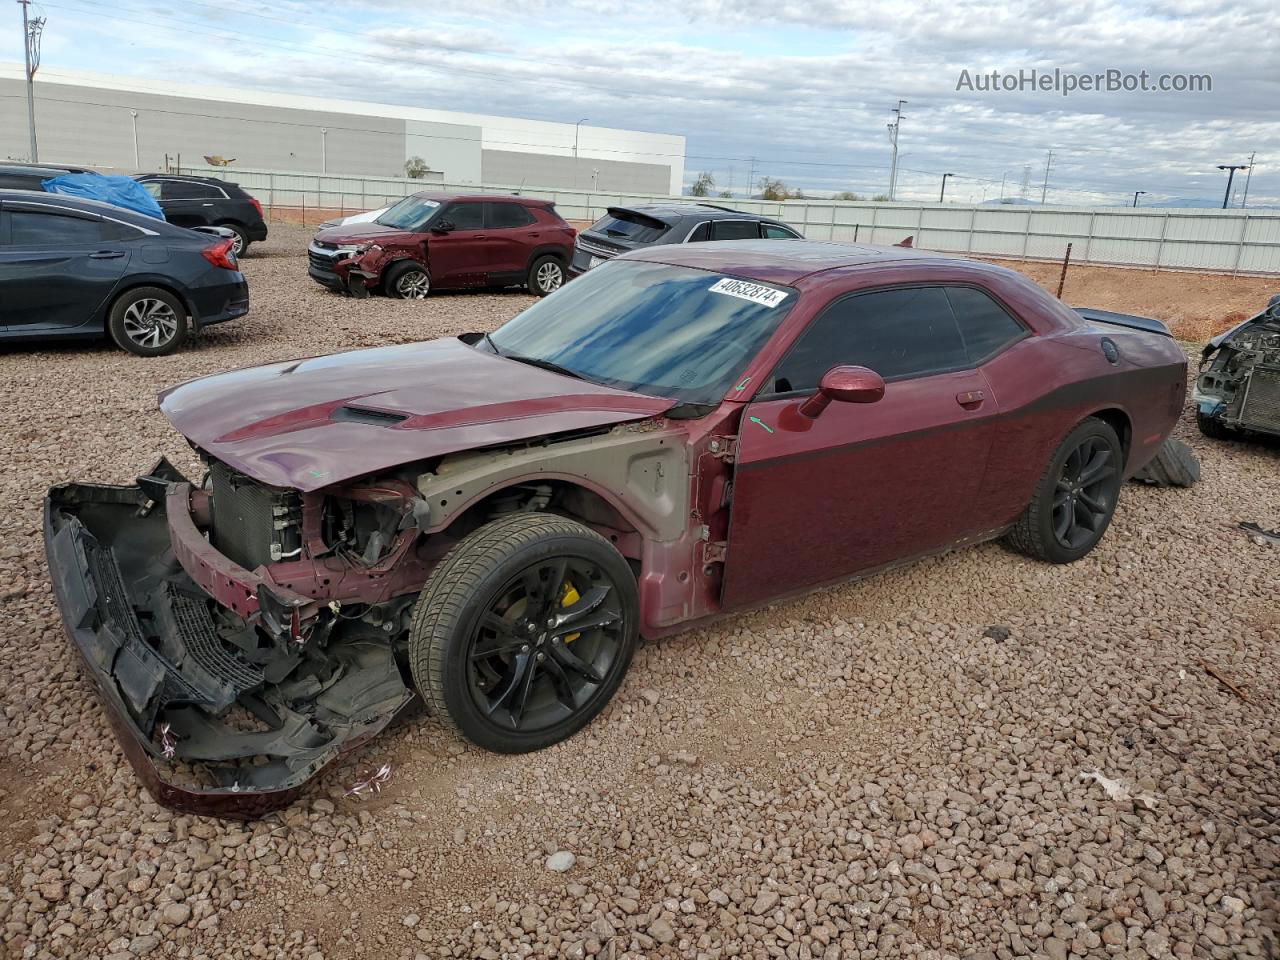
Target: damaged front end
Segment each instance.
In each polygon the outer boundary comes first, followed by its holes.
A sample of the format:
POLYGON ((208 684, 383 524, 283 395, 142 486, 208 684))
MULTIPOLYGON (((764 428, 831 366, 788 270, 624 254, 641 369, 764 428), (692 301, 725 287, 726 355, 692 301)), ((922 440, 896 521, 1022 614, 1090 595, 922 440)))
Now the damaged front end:
POLYGON ((136 772, 158 802, 185 812, 249 819, 290 804, 306 780, 383 729, 414 697, 402 656, 411 603, 431 560, 414 523, 411 500, 391 482, 345 490, 343 498, 264 487, 213 461, 207 490, 197 489, 163 460, 134 486, 67 483, 51 489, 45 503, 44 527, 51 578, 68 634, 107 706, 112 724, 136 772))
POLYGON ((1212 436, 1224 436, 1239 431, 1245 431, 1280 436, 1280 294, 1272 299, 1265 311, 1209 342, 1203 350, 1200 372, 1193 395, 1201 428, 1212 436))
POLYGON ((386 258, 386 252, 382 246, 376 243, 328 243, 317 240, 309 246, 309 273, 312 278, 335 291, 356 298, 366 298, 381 281, 381 267, 386 258))

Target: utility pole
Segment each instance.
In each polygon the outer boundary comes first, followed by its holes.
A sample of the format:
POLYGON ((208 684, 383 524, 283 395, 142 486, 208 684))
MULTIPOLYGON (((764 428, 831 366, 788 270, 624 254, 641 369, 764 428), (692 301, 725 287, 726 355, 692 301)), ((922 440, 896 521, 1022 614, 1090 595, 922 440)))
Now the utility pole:
POLYGON ((1228 181, 1222 205, 1222 209, 1226 209, 1230 199, 1232 183, 1235 171, 1246 169, 1247 165, 1242 164, 1240 165, 1217 165, 1218 169, 1228 171, 1228 181))
POLYGON ((1255 162, 1256 152, 1251 152, 1241 206, 1242 210, 1246 205, 1253 167, 1255 162))
POLYGON ((892 108, 895 118, 893 122, 887 125, 891 144, 891 162, 888 197, 890 201, 894 201, 896 196, 896 186, 899 134, 902 117, 902 106, 909 101, 898 99, 896 108, 892 108))
POLYGON ((746 189, 746 198, 750 200, 752 193, 752 187, 754 180, 754 171, 756 163, 756 159, 753 155, 751 159, 749 174, 746 189))
POLYGON ((588 118, 582 118, 574 124, 575 131, 573 151, 573 174, 574 188, 576 189, 578 185, 579 153, 579 143, 580 127, 588 118))
POLYGON ((946 183, 948 178, 955 175, 952 173, 943 173, 939 202, 942 203, 945 196, 946 183))
POLYGON ((1137 208, 1138 204, 1138 200, 1139 196, 1147 193, 1147 191, 1135 191, 1134 194, 1133 205, 1132 203, 1133 208, 1137 208))
POLYGON ((38 152, 36 130, 34 93, 34 76, 40 61, 40 40, 46 18, 42 16, 30 19, 28 15, 28 7, 31 0, 16 0, 23 8, 23 40, 28 109, 30 148, 30 161, 38 164, 38 152))
POLYGON ((1049 179, 1050 171, 1053 159, 1053 151, 1049 149, 1047 157, 1044 180, 1042 190, 1041 204, 1044 205, 1046 201, 1047 190, 1047 186, 1049 179))

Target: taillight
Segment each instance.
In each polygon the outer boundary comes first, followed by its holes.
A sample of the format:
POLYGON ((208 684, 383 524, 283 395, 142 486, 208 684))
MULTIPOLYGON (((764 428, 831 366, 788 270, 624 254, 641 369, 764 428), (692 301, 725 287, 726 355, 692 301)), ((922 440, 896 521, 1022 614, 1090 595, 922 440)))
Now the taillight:
POLYGON ((235 258, 232 240, 226 239, 218 242, 212 246, 201 249, 202 256, 213 265, 220 268, 231 270, 238 270, 238 265, 235 258))
POLYGON ((261 203, 253 196, 249 196, 249 200, 256 210, 260 218, 265 217, 261 203))

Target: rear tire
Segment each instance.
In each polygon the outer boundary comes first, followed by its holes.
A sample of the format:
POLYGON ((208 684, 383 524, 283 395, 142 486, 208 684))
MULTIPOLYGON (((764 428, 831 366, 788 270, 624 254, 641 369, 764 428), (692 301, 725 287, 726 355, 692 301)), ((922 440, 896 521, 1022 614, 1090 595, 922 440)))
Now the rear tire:
POLYGON ((243 229, 234 223, 224 223, 218 225, 232 231, 236 235, 232 238, 233 250, 237 258, 244 256, 247 252, 251 244, 251 241, 243 229))
POLYGON ((555 515, 521 512, 492 521, 465 537, 432 572, 418 599, 409 636, 409 661, 414 682, 431 712, 475 744, 500 753, 521 753, 540 749, 573 735, 600 712, 620 685, 632 657, 638 633, 638 593, 631 567, 608 541, 578 522, 555 515))
POLYGON ((565 269, 564 264, 559 258, 552 255, 544 255, 534 260, 530 267, 527 284, 529 291, 540 297, 546 296, 558 289, 562 286, 565 280, 565 269))
POLYGON ((139 287, 127 291, 116 300, 109 312, 108 331, 112 339, 121 348, 138 356, 160 356, 172 353, 184 344, 188 337, 188 322, 186 308, 176 296, 168 291, 157 287, 139 287))
POLYGON ((1027 555, 1053 564, 1074 562, 1089 553, 1102 538, 1114 514, 1120 488, 1123 468, 1123 450, 1114 429, 1104 421, 1091 417, 1078 424, 1057 448, 1021 517, 1005 538, 1011 547, 1027 555))
POLYGON ((413 261, 402 261, 391 266, 384 277, 384 288, 388 295, 395 298, 416 300, 425 299, 430 294, 431 283, 429 274, 423 266, 413 261))

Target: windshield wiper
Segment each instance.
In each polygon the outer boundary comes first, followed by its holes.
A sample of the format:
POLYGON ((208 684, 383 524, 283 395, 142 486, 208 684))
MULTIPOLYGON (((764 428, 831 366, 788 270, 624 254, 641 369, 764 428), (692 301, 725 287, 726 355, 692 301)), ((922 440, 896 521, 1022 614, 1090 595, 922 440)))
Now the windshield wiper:
POLYGON ((495 354, 500 357, 504 356, 488 332, 482 333, 482 338, 495 354))
POLYGON ((581 374, 548 360, 538 358, 521 356, 513 354, 505 354, 506 358, 566 376, 590 382, 595 382, 581 374))

